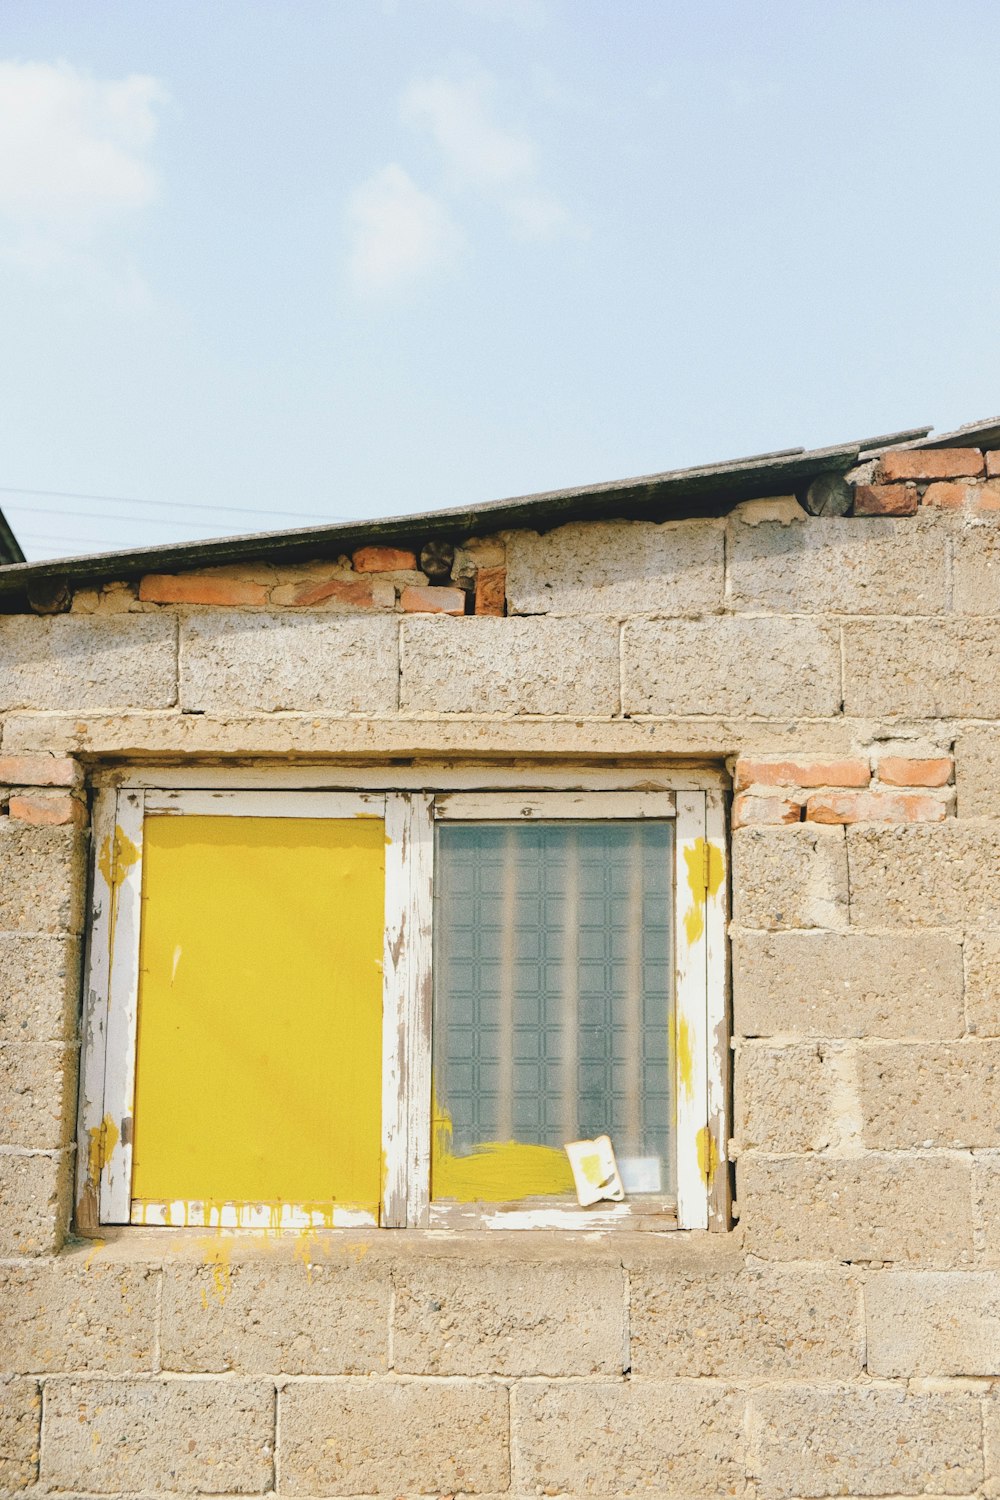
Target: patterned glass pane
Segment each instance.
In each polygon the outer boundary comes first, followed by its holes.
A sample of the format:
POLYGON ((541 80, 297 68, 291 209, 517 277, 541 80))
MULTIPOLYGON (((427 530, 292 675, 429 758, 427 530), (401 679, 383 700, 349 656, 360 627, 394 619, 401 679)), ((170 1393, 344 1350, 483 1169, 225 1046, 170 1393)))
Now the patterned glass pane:
POLYGON ((435 1126, 432 1189, 433 1197, 510 1198, 572 1190, 563 1144, 568 1140, 610 1134, 630 1195, 673 1190, 671 1063, 673 826, 669 821, 452 823, 439 826, 435 882, 434 991, 435 1126))

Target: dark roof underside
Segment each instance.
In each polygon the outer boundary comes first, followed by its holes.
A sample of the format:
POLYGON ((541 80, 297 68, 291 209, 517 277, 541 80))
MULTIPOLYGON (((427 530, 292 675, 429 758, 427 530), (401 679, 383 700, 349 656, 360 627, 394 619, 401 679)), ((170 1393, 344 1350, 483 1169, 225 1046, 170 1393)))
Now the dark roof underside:
POLYGON ((929 439, 930 428, 917 428, 812 451, 790 449, 717 464, 501 500, 478 505, 377 520, 356 521, 26 563, 0 513, 0 562, 5 561, 4 547, 17 549, 0 568, 0 594, 7 609, 20 607, 30 587, 57 580, 73 585, 132 579, 150 572, 167 572, 250 561, 299 562, 326 555, 348 554, 362 545, 391 545, 417 550, 429 540, 461 541, 465 537, 518 528, 546 531, 571 521, 617 518, 659 521, 724 514, 744 500, 793 493, 802 497, 815 478, 847 472, 863 456, 894 446, 980 445, 994 437, 1000 447, 1000 419, 971 425, 941 439, 929 439))

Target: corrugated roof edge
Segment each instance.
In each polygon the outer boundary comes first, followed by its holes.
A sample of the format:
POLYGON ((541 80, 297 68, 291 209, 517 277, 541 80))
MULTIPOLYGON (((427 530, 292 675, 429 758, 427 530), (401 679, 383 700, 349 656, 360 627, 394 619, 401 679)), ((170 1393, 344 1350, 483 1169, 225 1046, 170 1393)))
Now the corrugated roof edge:
POLYGON ((809 451, 789 450, 722 463, 418 514, 223 538, 0 566, 0 596, 23 595, 33 583, 55 579, 81 583, 129 579, 145 573, 214 566, 254 559, 304 561, 331 551, 344 554, 368 543, 421 545, 431 539, 459 540, 468 536, 518 528, 546 530, 573 520, 616 518, 665 520, 724 514, 743 500, 804 491, 812 479, 823 473, 846 472, 858 460, 859 444, 853 443, 809 451))

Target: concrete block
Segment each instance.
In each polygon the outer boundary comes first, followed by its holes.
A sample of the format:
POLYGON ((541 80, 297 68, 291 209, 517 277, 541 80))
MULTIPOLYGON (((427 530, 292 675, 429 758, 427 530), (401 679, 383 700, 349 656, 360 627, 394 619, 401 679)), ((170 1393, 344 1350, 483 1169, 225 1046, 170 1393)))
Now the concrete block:
POLYGON ((37 1150, 54 1150, 73 1143, 75 1134, 76 1048, 68 1049, 58 1044, 14 1042, 0 1045, 0 1145, 24 1147, 37 1150))
POLYGON ((957 813, 960 818, 981 817, 995 817, 1000 806, 1000 725, 987 727, 963 729, 956 742, 955 763, 957 791, 957 813))
POLYGON ((623 629, 623 712, 669 716, 689 713, 751 716, 821 716, 839 713, 841 704, 841 659, 838 627, 825 621, 767 616, 743 616, 669 621, 630 620, 623 629))
POLYGON ((750 827, 733 832, 732 843, 734 920, 743 927, 768 929, 807 928, 838 929, 848 925, 848 882, 847 849, 844 829, 802 825, 778 828, 750 827))
POLYGON ((852 924, 864 927, 976 926, 991 929, 1000 928, 1000 911, 995 894, 1000 884, 1000 822, 985 824, 952 820, 936 826, 852 827, 847 830, 849 856, 852 924))
POLYGON ((150 1266, 109 1264, 79 1256, 0 1267, 0 1370, 18 1370, 41 1374, 85 1369, 90 1373, 117 1374, 153 1370, 158 1271, 150 1266))
POLYGON ((778 613, 935 614, 945 610, 947 594, 946 538, 940 527, 920 521, 905 526, 892 518, 840 517, 812 519, 800 526, 730 524, 728 536, 729 583, 727 600, 733 609, 762 609, 778 613))
POLYGON ((957 532, 953 538, 953 608, 956 613, 983 616, 1000 614, 1000 537, 992 526, 977 526, 957 532))
POLYGON ((858 1054, 858 1077, 864 1144, 870 1148, 886 1150, 928 1147, 963 1148, 1000 1148, 1000 1040, 969 1039, 947 1043, 887 1043, 860 1047, 858 1054))
POLYGON ((390 617, 342 617, 328 613, 294 614, 261 611, 246 615, 229 612, 191 615, 182 622, 180 649, 180 700, 184 710, 205 713, 267 713, 291 710, 321 710, 326 713, 392 713, 396 710, 398 686, 397 622, 390 617))
POLYGON ((78 939, 38 935, 26 936, 0 932, 0 1043, 15 1042, 70 1041, 76 1036, 80 980, 80 945, 78 939))
POLYGON ((0 1150, 0 1257, 51 1255, 60 1248, 68 1228, 70 1207, 71 1154, 37 1155, 0 1150))
POLYGON ((50 617, 19 615, 0 616, 0 711, 17 708, 93 711, 120 709, 164 709, 177 702, 177 623, 170 615, 128 614, 113 616, 87 616, 67 614, 50 617))
POLYGON ((980 1261, 986 1265, 1000 1265, 1000 1152, 984 1151, 975 1153, 973 1160, 973 1210, 980 1261))
POLYGON ((745 1495, 744 1396, 734 1391, 692 1383, 614 1382, 590 1381, 574 1383, 523 1383, 512 1389, 512 1444, 516 1456, 512 1487, 519 1494, 558 1494, 616 1496, 650 1493, 668 1500, 685 1500, 689 1498, 745 1495))
POLYGON ((279 1394, 279 1471, 281 1492, 290 1496, 399 1495, 406 1492, 437 1495, 507 1490, 509 1481, 509 1427, 507 1390, 497 1383, 459 1380, 449 1382, 343 1379, 287 1385, 279 1394))
POLYGON ((611 621, 476 617, 452 618, 404 619, 401 638, 401 707, 404 712, 530 714, 615 714, 619 708, 618 626, 611 621))
POLYGON ((0 1486, 4 1495, 16 1494, 34 1485, 38 1474, 42 1401, 41 1393, 37 1380, 12 1377, 0 1378, 0 1486))
POLYGON ((86 877, 84 858, 86 838, 72 827, 45 827, 0 818, 0 932, 75 934, 82 928, 86 877))
POLYGON ((637 1267, 631 1271, 630 1322, 633 1375, 645 1379, 692 1377, 782 1380, 810 1376, 828 1380, 851 1379, 861 1373, 864 1355, 864 1330, 857 1284, 841 1272, 740 1265, 710 1274, 663 1273, 662 1268, 637 1267))
POLYGON ((437 1260, 399 1265, 394 1274, 396 1297, 393 1345, 395 1368, 401 1372, 441 1375, 496 1374, 510 1376, 622 1374, 625 1366, 626 1339, 624 1281, 621 1266, 605 1262, 591 1266, 556 1260, 533 1264, 521 1258, 500 1257, 486 1261, 437 1260))
POLYGON ((775 1046, 762 1042, 745 1042, 738 1047, 734 1073, 734 1135, 739 1150, 760 1149, 774 1153, 800 1153, 840 1148, 855 1138, 857 1105, 853 1087, 854 1055, 842 1045, 814 1042, 775 1046))
POLYGON ((884 1272, 870 1278, 865 1287, 868 1367, 872 1375, 890 1377, 1000 1377, 1000 1272, 967 1270, 956 1272, 884 1272))
POLYGON ((965 970, 965 999, 967 1023, 970 1032, 983 1036, 1000 1037, 1000 932, 978 932, 966 935, 964 946, 965 970))
POLYGON ((737 1164, 737 1192, 747 1251, 767 1260, 895 1261, 954 1267, 972 1260, 971 1161, 945 1156, 891 1155, 869 1154, 851 1159, 814 1156, 771 1158, 751 1154, 741 1156, 737 1164))
POLYGON ((785 1389, 753 1391, 749 1399, 750 1472, 757 1480, 761 1500, 842 1496, 968 1495, 983 1481, 981 1418, 978 1403, 966 1395, 910 1394, 901 1388, 785 1389))
POLYGON ((847 621, 844 626, 844 712, 877 718, 896 716, 928 719, 944 717, 1000 718, 1000 621, 944 618, 936 620, 847 621))
POLYGON ((242 1374, 333 1374, 380 1371, 387 1368, 391 1287, 389 1267, 345 1258, 334 1262, 288 1264, 272 1261, 225 1262, 198 1266, 166 1263, 164 1270, 161 1329, 161 1363, 165 1370, 204 1373, 232 1370, 242 1374))
POLYGON ((712 613, 722 609, 725 553, 724 525, 712 520, 659 523, 620 521, 568 524, 541 535, 532 531, 517 531, 507 534, 507 603, 511 614, 600 615, 625 617, 643 614, 678 616, 712 613))
POLYGON ((912 930, 892 936, 857 933, 797 932, 765 933, 736 931, 733 936, 734 1030, 743 1036, 794 1035, 812 1037, 957 1037, 964 1031, 962 945, 949 936, 912 930))
POLYGON ((257 1493, 272 1489, 272 1454, 274 1434, 274 1389, 271 1381, 81 1380, 55 1377, 47 1381, 42 1441, 41 1480, 53 1489, 92 1490, 103 1494, 125 1491, 180 1494, 257 1493))

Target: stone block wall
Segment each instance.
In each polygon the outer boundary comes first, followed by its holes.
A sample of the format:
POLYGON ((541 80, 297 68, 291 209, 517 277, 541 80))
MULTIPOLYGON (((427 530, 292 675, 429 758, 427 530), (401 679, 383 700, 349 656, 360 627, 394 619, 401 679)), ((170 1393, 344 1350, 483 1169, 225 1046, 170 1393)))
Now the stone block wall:
POLYGON ((267 563, 116 581, 79 590, 64 613, 0 618, 0 1495, 108 1496, 665 1496, 668 1500, 1000 1495, 1000 660, 999 458, 964 450, 897 450, 856 476, 855 515, 808 518, 791 496, 747 503, 723 520, 591 523, 463 541, 451 562, 381 547, 291 568, 267 563), (94 770, 114 765, 389 763, 434 762, 659 767, 675 761, 724 769, 732 779, 732 987, 734 1223, 728 1234, 318 1232, 286 1237, 137 1229, 82 1241, 70 1223, 80 975, 87 886, 89 788, 94 770))

